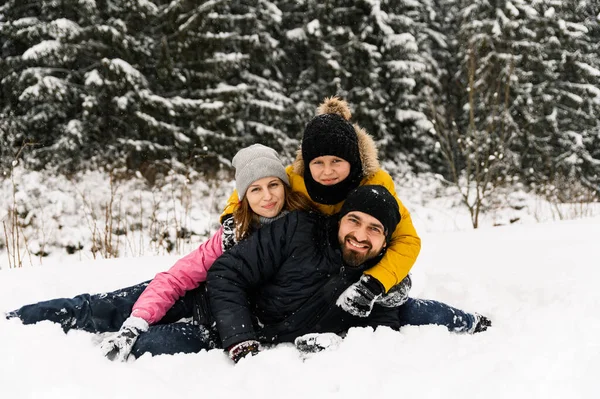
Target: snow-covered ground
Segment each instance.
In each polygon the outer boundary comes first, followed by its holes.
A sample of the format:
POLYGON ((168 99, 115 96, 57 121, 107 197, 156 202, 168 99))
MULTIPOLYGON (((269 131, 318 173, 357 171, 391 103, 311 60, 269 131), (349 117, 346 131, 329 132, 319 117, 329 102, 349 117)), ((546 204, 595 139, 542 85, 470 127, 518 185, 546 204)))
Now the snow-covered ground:
MULTIPOLYGON (((130 363, 113 363, 103 358, 92 334, 75 331, 65 335, 59 326, 45 322, 30 327, 0 318, 0 397, 5 398, 267 398, 470 398, 596 398, 600 396, 600 292, 597 287, 600 276, 600 217, 571 221, 515 225, 466 231, 423 233, 423 251, 413 270, 413 296, 438 299, 469 311, 477 311, 489 316, 495 325, 486 332, 472 336, 452 334, 437 326, 407 327, 398 332, 387 329, 353 329, 339 348, 303 359, 291 345, 281 345, 234 365, 221 350, 214 350, 197 354, 153 357, 145 356, 130 363)), ((159 256, 69 263, 48 261, 42 266, 0 270, 0 312, 31 302, 88 291, 101 292, 137 283, 170 266, 176 258, 159 256)))
MULTIPOLYGON (((29 327, 0 317, 0 398, 157 398, 238 397, 277 398, 333 397, 456 398, 475 397, 498 398, 600 398, 600 384, 595 380, 600 371, 600 292, 597 288, 600 262, 600 204, 553 204, 516 189, 498 195, 482 217, 480 230, 472 230, 469 216, 456 191, 431 175, 397 178, 397 193, 411 212, 414 223, 423 240, 423 250, 413 270, 413 296, 440 300, 466 310, 481 312, 494 320, 492 330, 473 336, 451 334, 439 326, 408 327, 399 331, 354 329, 338 349, 302 358, 291 345, 282 345, 234 365, 220 349, 193 355, 143 357, 130 364, 112 363, 101 356, 95 335, 76 331, 64 335, 60 327, 48 322, 29 327)), ((138 283, 171 266, 179 255, 187 253, 215 229, 219 212, 234 184, 210 184, 176 175, 167 176, 163 186, 148 188, 141 178, 111 185, 105 173, 97 172, 80 173, 70 179, 16 168, 12 179, 5 179, 0 186, 0 216, 5 234, 0 236, 0 312, 11 310, 27 303, 85 292, 102 292, 138 283), (15 269, 3 243, 10 242, 10 208, 16 204, 19 213, 23 268, 15 269), (117 259, 105 259, 107 238, 117 259), (105 234, 111 221, 113 234, 105 234), (105 209, 112 204, 111 218, 105 209), (69 255, 66 248, 77 248, 69 255), (189 233, 178 237, 177 231, 189 233)))

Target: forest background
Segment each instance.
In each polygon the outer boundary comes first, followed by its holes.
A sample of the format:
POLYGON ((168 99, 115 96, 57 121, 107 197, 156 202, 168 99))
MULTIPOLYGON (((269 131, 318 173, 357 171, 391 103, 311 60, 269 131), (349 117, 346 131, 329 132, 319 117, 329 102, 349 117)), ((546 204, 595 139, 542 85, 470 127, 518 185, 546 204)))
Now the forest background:
POLYGON ((42 257, 49 253, 49 235, 69 236, 68 242, 54 243, 72 253, 86 246, 63 231, 66 198, 56 199, 69 183, 73 188, 73 207, 84 219, 92 253, 109 257, 118 253, 114 238, 146 227, 154 229, 149 240, 170 250, 181 240, 212 226, 195 227, 185 220, 199 191, 191 185, 202 184, 200 196, 217 204, 231 187, 218 184, 231 179, 230 159, 238 149, 256 141, 273 147, 289 162, 299 147, 303 127, 324 97, 338 94, 350 103, 355 121, 376 138, 383 166, 399 182, 407 175, 432 176, 454 191, 469 213, 471 225, 480 226, 480 215, 491 208, 499 191, 533 193, 555 203, 595 203, 600 196, 600 2, 580 0, 387 0, 234 0, 6 0, 0 7, 0 154, 3 231, 0 250, 8 252, 9 266, 21 265, 26 252, 42 257), (86 191, 76 184, 85 180, 96 183, 95 172, 102 172, 109 182, 105 195, 86 191), (138 196, 125 205, 138 208, 137 213, 120 209, 125 195, 138 196), (151 198, 137 191, 142 185, 151 191, 151 198), (176 203, 169 212, 160 209, 168 202, 176 203), (95 212, 94 197, 103 199, 95 212))

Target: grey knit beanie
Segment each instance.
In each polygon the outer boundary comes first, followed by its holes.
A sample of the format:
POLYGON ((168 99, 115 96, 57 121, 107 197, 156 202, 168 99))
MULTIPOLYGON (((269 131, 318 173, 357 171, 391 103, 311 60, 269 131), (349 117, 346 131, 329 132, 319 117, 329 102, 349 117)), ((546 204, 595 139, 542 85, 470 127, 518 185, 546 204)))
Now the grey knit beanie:
POLYGON ((289 186, 289 180, 283 164, 279 158, 275 150, 261 144, 254 144, 240 150, 232 159, 232 163, 236 170, 235 174, 236 184, 236 188, 240 201, 243 199, 249 186, 254 182, 262 178, 273 176, 282 180, 285 184, 289 186))

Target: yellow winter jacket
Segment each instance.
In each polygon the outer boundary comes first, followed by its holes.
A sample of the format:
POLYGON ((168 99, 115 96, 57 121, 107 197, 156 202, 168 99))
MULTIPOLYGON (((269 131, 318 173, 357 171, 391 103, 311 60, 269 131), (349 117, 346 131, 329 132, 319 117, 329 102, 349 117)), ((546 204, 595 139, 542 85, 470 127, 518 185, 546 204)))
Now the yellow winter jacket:
MULTIPOLYGON (((392 235, 391 241, 383 258, 378 264, 365 272, 380 281, 387 291, 407 276, 416 260, 421 248, 421 241, 412 223, 410 214, 396 194, 394 184, 389 174, 380 169, 376 173, 363 179, 361 185, 384 185, 398 201, 401 216, 401 220, 392 235)), ((309 198, 302 176, 294 173, 292 165, 286 168, 292 190, 303 193, 309 198)), ((227 205, 221 217, 233 213, 239 201, 237 191, 234 191, 228 200, 227 205)), ((335 205, 326 205, 315 203, 321 212, 329 215, 339 212, 343 204, 343 201, 335 205)))
MULTIPOLYGON (((393 233, 385 255, 379 263, 365 272, 380 281, 384 287, 386 292, 406 277, 414 264, 419 254, 421 246, 421 241, 413 225, 410 214, 397 196, 391 176, 380 168, 375 144, 371 136, 358 125, 353 124, 357 135, 363 174, 364 177, 359 185, 384 185, 397 200, 401 216, 401 220, 393 233)), ((292 190, 303 193, 309 199, 303 176, 305 168, 301 150, 298 150, 294 163, 286 168, 292 190)), ((317 109, 317 114, 336 113, 349 120, 351 113, 347 103, 339 98, 333 97, 325 100, 317 109)), ((335 205, 315 204, 322 213, 330 215, 339 212, 343 204, 343 201, 335 205)), ((235 191, 230 197, 221 218, 233 212, 238 203, 238 195, 235 191)))
MULTIPOLYGON (((365 272, 380 281, 387 292, 392 287, 400 282, 408 274, 416 260, 421 248, 421 241, 413 225, 410 214, 397 196, 394 183, 390 175, 379 167, 376 148, 372 139, 359 125, 354 125, 359 139, 359 146, 363 168, 363 178, 360 185, 384 185, 397 200, 401 216, 401 220, 393 234, 385 255, 379 263, 365 272)), ((292 190, 303 193, 309 198, 303 177, 304 171, 304 164, 300 150, 295 162, 286 168, 292 190)), ((221 217, 233 213, 239 201, 237 192, 235 190, 228 200, 227 205, 221 217)), ((330 215, 339 212, 344 201, 334 205, 315 204, 322 213, 330 215)))

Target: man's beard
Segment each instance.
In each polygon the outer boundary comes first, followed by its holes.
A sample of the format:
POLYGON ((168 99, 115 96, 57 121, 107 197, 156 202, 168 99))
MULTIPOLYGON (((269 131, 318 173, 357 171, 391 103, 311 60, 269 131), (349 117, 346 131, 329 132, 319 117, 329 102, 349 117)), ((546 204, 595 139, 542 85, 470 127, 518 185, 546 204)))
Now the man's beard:
POLYGON ((377 256, 381 250, 374 250, 371 243, 367 241, 359 241, 355 239, 352 235, 347 235, 340 244, 342 251, 342 256, 344 261, 348 266, 355 267, 359 267, 367 261, 377 256), (360 244, 368 246, 368 251, 364 253, 360 253, 353 249, 351 245, 346 242, 350 239, 360 244))

